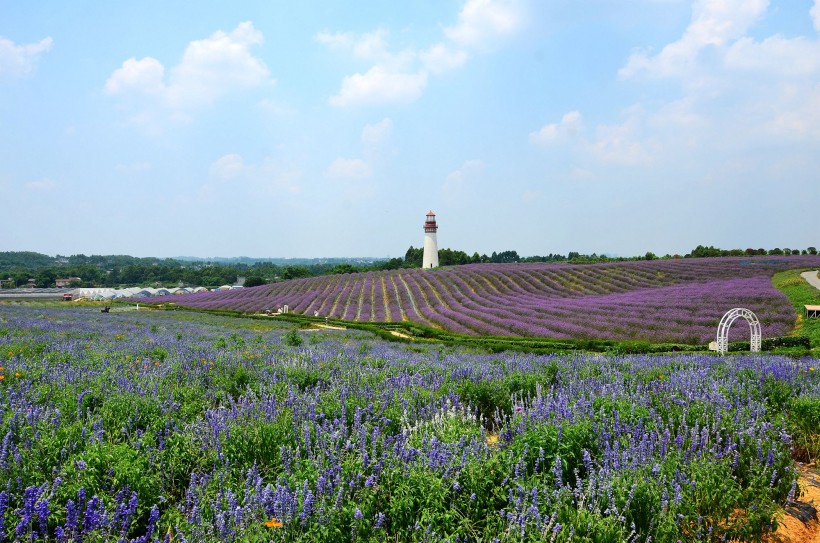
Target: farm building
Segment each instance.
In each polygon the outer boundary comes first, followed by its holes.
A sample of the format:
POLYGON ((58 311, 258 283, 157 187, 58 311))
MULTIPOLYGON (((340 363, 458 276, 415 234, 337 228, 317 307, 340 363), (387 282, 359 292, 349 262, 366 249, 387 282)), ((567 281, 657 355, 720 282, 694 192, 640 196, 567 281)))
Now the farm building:
POLYGON ((78 288, 72 291, 74 299, 82 298, 99 301, 111 300, 120 298, 143 297, 168 296, 172 295, 185 294, 207 290, 203 287, 190 288, 186 287, 162 288, 140 287, 131 287, 122 289, 106 288, 78 288))
POLYGON ((820 318, 820 305, 804 305, 805 310, 804 317, 808 319, 809 318, 820 318))

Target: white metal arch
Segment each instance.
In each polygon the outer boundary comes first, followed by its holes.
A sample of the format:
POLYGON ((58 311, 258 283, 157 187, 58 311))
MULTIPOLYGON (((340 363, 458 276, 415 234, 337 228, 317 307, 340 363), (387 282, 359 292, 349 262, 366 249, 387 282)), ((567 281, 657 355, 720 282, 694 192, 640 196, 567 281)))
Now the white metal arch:
POLYGON ((762 340, 760 322, 753 312, 744 308, 734 308, 727 312, 722 318, 719 324, 717 334, 717 351, 722 355, 726 353, 728 349, 728 337, 729 329, 737 318, 742 317, 748 322, 751 330, 750 347, 750 352, 760 352, 762 340))

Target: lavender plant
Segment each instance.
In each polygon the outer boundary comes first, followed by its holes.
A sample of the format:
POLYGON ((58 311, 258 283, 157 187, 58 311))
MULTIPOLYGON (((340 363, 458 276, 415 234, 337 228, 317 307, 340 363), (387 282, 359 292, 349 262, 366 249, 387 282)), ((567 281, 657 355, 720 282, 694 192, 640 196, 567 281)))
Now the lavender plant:
POLYGON ((704 355, 646 356, 479 354, 443 347, 421 349, 381 342, 358 331, 316 332, 300 345, 288 340, 289 326, 180 312, 134 311, 102 315, 92 309, 0 305, 0 540, 11 541, 490 541, 756 541, 776 525, 778 507, 795 496, 793 457, 817 456, 818 359, 751 355, 716 357, 704 355))
MULTIPOLYGON (((819 256, 791 256, 787 257, 658 260, 588 265, 544 264, 478 264, 431 270, 402 270, 308 278, 245 289, 172 297, 177 305, 202 309, 227 309, 248 312, 270 311, 287 304, 293 312, 354 321, 373 322, 409 321, 462 334, 590 339, 645 340, 660 342, 705 343, 714 337, 716 323, 727 310, 738 306, 750 308, 760 317, 764 336, 784 336, 795 323, 794 311, 786 297, 772 286, 772 275, 781 270, 820 266, 819 256)), ((748 337, 740 326, 731 330, 732 341, 748 337)), ((167 298, 139 300, 143 303, 167 303, 167 298)))

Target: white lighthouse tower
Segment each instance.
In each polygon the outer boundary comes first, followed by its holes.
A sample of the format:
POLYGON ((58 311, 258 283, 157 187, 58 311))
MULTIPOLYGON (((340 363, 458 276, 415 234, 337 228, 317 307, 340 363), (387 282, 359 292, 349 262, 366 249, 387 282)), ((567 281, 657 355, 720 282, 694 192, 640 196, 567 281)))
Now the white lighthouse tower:
POLYGON ((424 228, 425 235, 423 253, 423 268, 426 269, 438 267, 439 263, 438 251, 436 235, 437 229, 436 218, 434 213, 431 211, 427 213, 424 228))

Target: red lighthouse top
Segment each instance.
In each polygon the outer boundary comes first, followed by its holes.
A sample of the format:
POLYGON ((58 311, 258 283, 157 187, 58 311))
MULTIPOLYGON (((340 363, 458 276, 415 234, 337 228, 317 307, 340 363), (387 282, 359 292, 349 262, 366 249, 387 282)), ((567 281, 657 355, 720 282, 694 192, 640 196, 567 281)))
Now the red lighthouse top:
POLYGON ((435 215, 431 210, 426 216, 426 220, 424 224, 424 231, 427 233, 434 233, 437 231, 437 227, 435 215))

